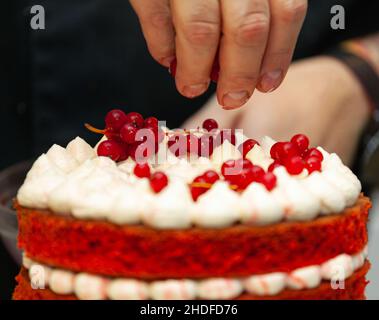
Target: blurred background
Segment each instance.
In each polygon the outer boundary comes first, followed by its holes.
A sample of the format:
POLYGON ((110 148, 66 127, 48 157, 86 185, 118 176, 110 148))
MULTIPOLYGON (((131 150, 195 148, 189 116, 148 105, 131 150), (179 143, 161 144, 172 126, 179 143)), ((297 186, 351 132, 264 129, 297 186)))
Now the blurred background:
MULTIPOLYGON (((204 96, 191 100, 182 97, 177 91, 168 70, 159 65, 150 57, 136 16, 126 0, 41 0, 37 2, 24 0, 6 0, 2 5, 0 21, 0 115, 3 140, 0 149, 0 171, 23 161, 33 159, 46 150, 54 143, 65 145, 74 137, 79 136, 94 144, 98 138, 85 130, 83 123, 88 122, 101 128, 105 113, 111 108, 117 107, 132 111, 138 111, 144 116, 154 116, 167 121, 169 127, 177 127, 200 108, 214 93, 214 85, 204 96), (30 7, 36 4, 43 5, 46 15, 46 30, 32 30, 30 26, 30 7)), ((307 17, 299 39, 295 55, 296 61, 319 55, 346 40, 379 32, 379 23, 376 15, 379 10, 377 1, 333 0, 311 0, 307 17), (331 7, 337 4, 343 5, 346 11, 346 30, 332 30, 330 26, 331 7)), ((16 239, 11 236, 0 243, 0 299, 9 299, 15 284, 14 278, 18 271, 16 252, 10 253, 16 239)), ((370 273, 369 298, 379 299, 379 262, 372 252, 379 252, 377 248, 370 248, 371 258, 374 265, 370 273)), ((1 176, 3 180, 0 184, 1 201, 8 204, 13 191, 18 187, 20 176, 9 178, 9 169, 1 176)), ((375 207, 372 211, 370 226, 370 245, 379 246, 379 194, 375 193, 375 207)), ((367 188, 366 192, 372 192, 376 188, 367 188)))

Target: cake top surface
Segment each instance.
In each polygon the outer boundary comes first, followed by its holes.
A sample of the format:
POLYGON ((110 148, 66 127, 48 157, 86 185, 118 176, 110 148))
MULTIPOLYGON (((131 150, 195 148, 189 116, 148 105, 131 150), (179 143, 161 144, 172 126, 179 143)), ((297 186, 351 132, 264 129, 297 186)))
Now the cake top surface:
POLYGON ((336 154, 330 154, 321 148, 311 148, 305 135, 297 135, 287 142, 277 142, 266 136, 260 142, 246 137, 238 130, 219 130, 214 120, 205 121, 202 129, 190 130, 171 130, 159 125, 155 118, 140 119, 135 113, 127 114, 132 121, 121 126, 112 118, 114 127, 119 126, 118 130, 96 130, 105 135, 94 148, 78 136, 65 147, 54 145, 36 160, 18 193, 17 199, 21 206, 38 209, 47 209, 59 214, 69 214, 79 219, 107 220, 117 224, 132 224, 143 223, 154 228, 169 229, 181 229, 196 226, 208 228, 222 228, 238 223, 262 225, 288 220, 311 220, 322 214, 338 213, 355 203, 361 191, 361 185, 358 179, 336 154), (120 133, 115 139, 115 131, 120 133))

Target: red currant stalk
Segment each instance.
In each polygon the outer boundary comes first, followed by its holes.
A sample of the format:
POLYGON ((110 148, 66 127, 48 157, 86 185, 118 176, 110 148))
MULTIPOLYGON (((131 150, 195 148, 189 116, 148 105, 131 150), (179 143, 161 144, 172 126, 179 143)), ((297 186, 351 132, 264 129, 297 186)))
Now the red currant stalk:
POLYGON ((90 124, 86 123, 84 125, 86 128, 87 129, 92 132, 99 134, 103 134, 104 135, 106 134, 108 130, 106 129, 100 129, 96 128, 90 124))

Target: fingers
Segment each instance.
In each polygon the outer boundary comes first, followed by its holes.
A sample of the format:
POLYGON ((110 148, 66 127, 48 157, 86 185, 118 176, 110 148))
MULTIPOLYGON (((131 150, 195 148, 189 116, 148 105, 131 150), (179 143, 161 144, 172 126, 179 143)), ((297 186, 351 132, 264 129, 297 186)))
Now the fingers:
POLYGON ((220 57, 220 72, 217 93, 219 103, 226 109, 231 109, 239 107, 246 103, 253 92, 257 83, 260 73, 261 63, 266 47, 269 32, 270 22, 270 12, 268 0, 221 0, 223 16, 223 36, 221 40, 220 57))
POLYGON ((271 20, 271 26, 267 49, 264 57, 261 72, 261 76, 257 88, 263 92, 270 92, 276 89, 281 83, 290 65, 298 36, 306 14, 307 6, 307 0, 270 0, 271 20))
POLYGON ((169 67, 171 62, 175 57, 175 34, 169 4, 169 0, 130 0, 131 4, 133 7, 139 18, 143 33, 149 50, 154 59, 163 65, 169 67))
POLYGON ((176 70, 176 84, 180 93, 189 98, 198 96, 205 92, 209 86, 211 70, 218 46, 220 34, 220 21, 221 21, 219 4, 219 0, 193 0, 189 1, 185 0, 171 0, 171 7, 176 34, 175 44, 176 48, 177 65, 176 70))

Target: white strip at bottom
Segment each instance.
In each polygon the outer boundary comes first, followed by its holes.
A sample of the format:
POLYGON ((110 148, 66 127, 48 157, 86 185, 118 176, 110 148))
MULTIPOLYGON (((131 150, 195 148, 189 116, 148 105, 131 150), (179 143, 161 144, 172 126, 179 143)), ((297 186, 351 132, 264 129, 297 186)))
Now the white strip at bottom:
POLYGON ((76 273, 66 270, 49 267, 33 261, 24 255, 23 260, 24 267, 28 269, 32 287, 36 289, 42 289, 46 286, 56 294, 65 295, 73 294, 81 300, 103 300, 107 299, 118 300, 143 300, 147 299, 162 300, 189 300, 198 298, 207 299, 234 299, 244 292, 260 296, 271 296, 276 295, 286 288, 297 290, 309 289, 318 287, 322 280, 341 281, 351 276, 354 271, 362 267, 368 255, 367 247, 359 253, 354 255, 341 254, 320 265, 314 265, 296 269, 289 273, 280 272, 250 276, 243 278, 211 278, 199 280, 183 279, 171 279, 148 282, 126 278, 113 278, 83 273, 76 273))

